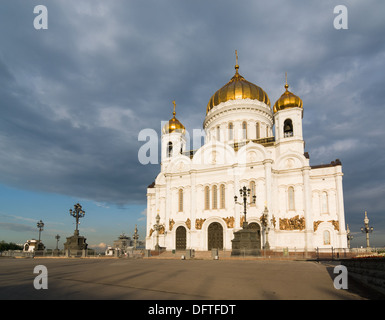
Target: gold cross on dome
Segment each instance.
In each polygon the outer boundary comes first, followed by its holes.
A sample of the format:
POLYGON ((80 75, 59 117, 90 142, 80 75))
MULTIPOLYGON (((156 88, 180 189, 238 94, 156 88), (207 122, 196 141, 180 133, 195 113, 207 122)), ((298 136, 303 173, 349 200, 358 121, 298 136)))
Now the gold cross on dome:
POLYGON ((176 111, 176 104, 175 100, 172 101, 173 105, 173 113, 174 117, 176 113, 175 109, 176 111))

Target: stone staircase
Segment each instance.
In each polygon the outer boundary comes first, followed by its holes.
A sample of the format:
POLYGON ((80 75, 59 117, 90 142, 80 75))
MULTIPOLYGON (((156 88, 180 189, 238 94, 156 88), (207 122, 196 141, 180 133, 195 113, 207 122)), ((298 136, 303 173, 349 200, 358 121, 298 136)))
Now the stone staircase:
MULTIPOLYGON (((188 252, 185 250, 179 250, 175 251, 164 251, 162 252, 158 255, 153 255, 149 258, 156 259, 182 259, 182 255, 183 256, 187 259, 206 260, 213 260, 212 252, 210 251, 195 251, 194 253, 194 257, 190 258, 188 256, 188 252)), ((221 249, 218 253, 218 258, 221 259, 225 258, 228 259, 231 257, 231 251, 221 251, 221 249)))

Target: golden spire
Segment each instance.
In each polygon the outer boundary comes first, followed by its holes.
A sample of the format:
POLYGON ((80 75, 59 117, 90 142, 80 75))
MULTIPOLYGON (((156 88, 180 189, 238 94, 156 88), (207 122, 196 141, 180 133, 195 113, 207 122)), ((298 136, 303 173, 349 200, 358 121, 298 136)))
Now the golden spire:
POLYGON ((236 73, 238 73, 239 66, 238 63, 238 57, 237 50, 235 50, 236 60, 236 66, 235 64, 236 73))
POLYGON ((176 113, 175 109, 176 111, 176 104, 175 100, 172 101, 173 105, 173 115, 175 118, 176 113))
POLYGON ((173 105, 173 118, 168 121, 165 125, 162 130, 163 133, 166 134, 176 131, 179 131, 183 133, 184 135, 185 131, 185 128, 175 116, 176 116, 176 104, 175 100, 172 101, 173 105))
POLYGON ((287 72, 285 72, 285 84, 284 86, 286 90, 276 102, 273 107, 273 109, 274 113, 275 113, 281 110, 293 107, 296 107, 303 108, 303 103, 301 99, 297 96, 292 93, 292 92, 288 91, 289 86, 287 82, 287 72))

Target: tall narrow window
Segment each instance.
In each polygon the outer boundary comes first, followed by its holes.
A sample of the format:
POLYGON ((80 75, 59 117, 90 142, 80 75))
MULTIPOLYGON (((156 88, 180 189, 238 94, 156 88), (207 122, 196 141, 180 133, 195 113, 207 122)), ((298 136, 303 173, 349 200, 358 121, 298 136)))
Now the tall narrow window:
POLYGON ((289 187, 288 190, 288 196, 289 210, 295 210, 294 192, 294 188, 293 187, 289 187))
POLYGON ((217 131, 216 135, 217 141, 220 141, 220 128, 221 127, 217 126, 217 131))
POLYGON ((170 157, 172 156, 173 146, 172 142, 168 142, 167 152, 167 156, 170 157))
POLYGON ((210 190, 208 186, 206 186, 204 190, 205 210, 209 210, 210 208, 210 190))
POLYGON ((260 124, 258 121, 256 124, 256 139, 260 139, 260 124))
POLYGON ((221 209, 225 209, 225 186, 223 183, 220 187, 220 207, 221 209))
POLYGON ((323 234, 324 245, 330 245, 330 232, 327 230, 325 230, 323 234))
POLYGON ((247 139, 247 123, 245 122, 243 122, 242 125, 243 139, 247 139))
POLYGON ((229 122, 228 129, 229 140, 233 140, 234 138, 233 128, 233 124, 231 123, 230 124, 229 122))
POLYGON ((327 192, 322 192, 322 213, 328 213, 329 209, 328 211, 328 196, 327 192))
POLYGON ((178 201, 179 207, 179 212, 183 212, 183 189, 179 189, 178 194, 178 199, 179 197, 178 201))
POLYGON ((254 181, 251 181, 250 184, 250 200, 249 198, 250 203, 253 203, 254 199, 253 195, 254 197, 256 194, 256 186, 254 181))
POLYGON ((217 187, 215 184, 212 189, 212 209, 216 209, 218 208, 217 203, 218 205, 217 198, 217 187))
POLYGON ((269 137, 269 127, 270 126, 266 125, 266 138, 269 137))

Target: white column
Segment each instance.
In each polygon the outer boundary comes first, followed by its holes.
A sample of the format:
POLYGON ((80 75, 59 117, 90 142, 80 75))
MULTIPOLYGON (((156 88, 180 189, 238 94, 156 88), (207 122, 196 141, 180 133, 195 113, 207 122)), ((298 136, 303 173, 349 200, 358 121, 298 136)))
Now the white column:
POLYGON ((312 249, 312 242, 310 238, 312 233, 313 233, 313 221, 311 201, 311 197, 310 176, 310 167, 308 166, 302 169, 303 174, 304 196, 305 230, 305 250, 306 252, 309 248, 312 249))
POLYGON ((342 180, 343 174, 340 170, 336 175, 335 177, 336 183, 336 190, 337 211, 338 209, 337 214, 339 222, 339 226, 340 244, 339 242, 340 247, 346 248, 347 246, 347 242, 345 224, 344 204, 343 201, 343 191, 342 180))
POLYGON ((264 164, 265 172, 265 192, 266 200, 265 198, 267 209, 268 207, 269 212, 271 212, 272 207, 271 203, 272 187, 272 161, 271 159, 267 159, 262 163, 264 164))

